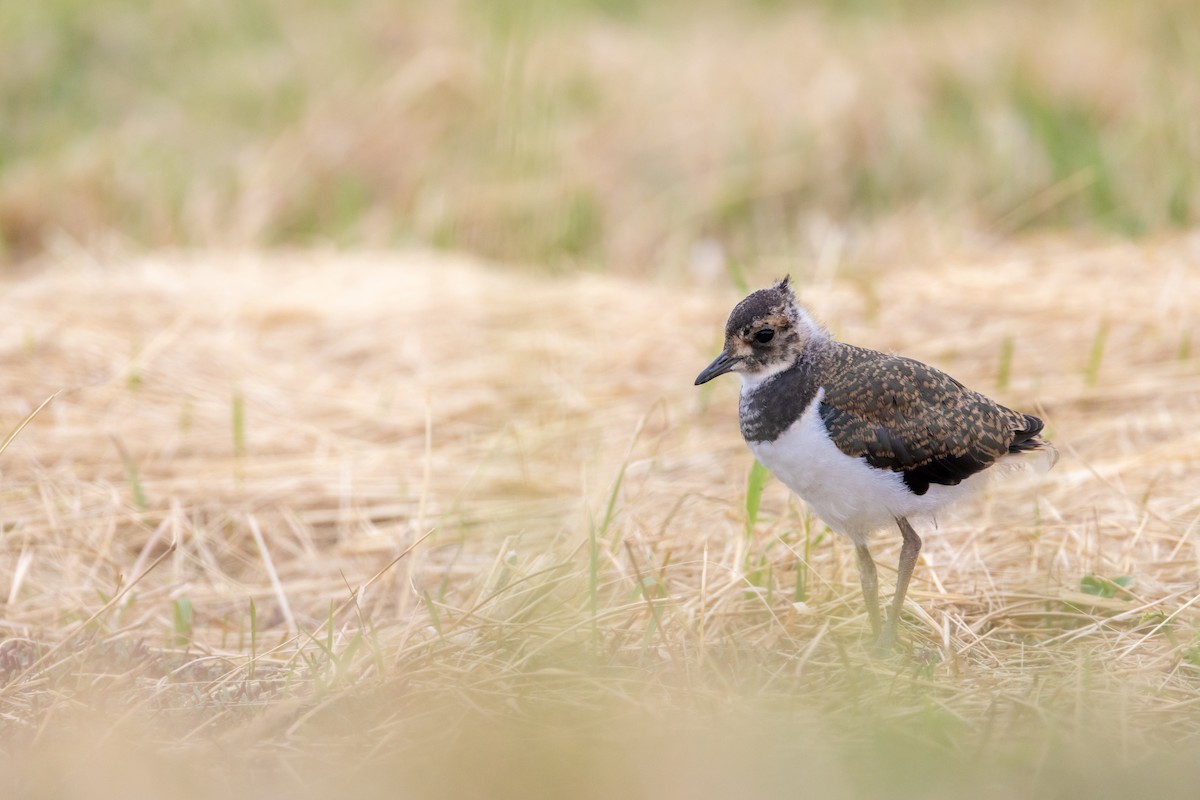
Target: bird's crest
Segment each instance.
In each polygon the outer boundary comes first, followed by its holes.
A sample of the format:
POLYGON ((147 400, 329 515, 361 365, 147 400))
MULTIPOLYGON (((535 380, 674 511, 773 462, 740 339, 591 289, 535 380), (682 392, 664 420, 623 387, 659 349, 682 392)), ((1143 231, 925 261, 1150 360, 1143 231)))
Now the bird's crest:
POLYGON ((797 303, 794 291, 790 281, 790 273, 775 283, 772 288, 781 294, 793 304, 797 303))

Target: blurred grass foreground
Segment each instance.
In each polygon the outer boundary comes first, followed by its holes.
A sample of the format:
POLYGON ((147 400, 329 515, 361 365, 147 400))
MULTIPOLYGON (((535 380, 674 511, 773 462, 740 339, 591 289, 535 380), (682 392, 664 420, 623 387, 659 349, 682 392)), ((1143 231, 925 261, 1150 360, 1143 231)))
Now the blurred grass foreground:
POLYGON ((1200 154, 1200 7, 1191 2, 847 2, 566 0, 283 2, 279 0, 111 0, 102 4, 48 0, 6 3, 0 10, 0 243, 9 258, 27 258, 58 237, 89 244, 113 236, 142 246, 416 245, 465 250, 501 260, 633 270, 681 263, 699 241, 716 240, 743 260, 794 252, 813 222, 845 227, 900 222, 905 231, 952 239, 966 231, 1002 235, 1031 228, 1071 226, 1128 235, 1196 224, 1200 154))
MULTIPOLYGON (((279 0, 34 0, 0 3, 0 438, 28 423, 0 454, 0 798, 16 798, 713 798, 1194 798, 1200 772, 1200 403, 1200 181, 1200 6, 1193 2, 701 1, 283 2, 279 0), (1064 458, 1050 475, 1010 474, 928 529, 895 657, 871 658, 852 550, 752 463, 738 432, 734 381, 693 387, 742 288, 788 271, 814 313, 846 340, 927 360, 1011 406, 1042 415, 1064 458)), ((898 541, 878 537, 881 583, 890 589, 898 541)))

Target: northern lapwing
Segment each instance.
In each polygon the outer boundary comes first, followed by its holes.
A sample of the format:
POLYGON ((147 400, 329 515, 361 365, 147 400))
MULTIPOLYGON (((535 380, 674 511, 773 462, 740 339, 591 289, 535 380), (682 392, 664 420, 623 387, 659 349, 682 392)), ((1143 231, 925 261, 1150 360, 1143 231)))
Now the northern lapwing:
POLYGON ((753 292, 734 308, 726 323, 723 352, 696 377, 696 386, 732 371, 742 379, 739 411, 741 432, 757 459, 810 506, 819 518, 856 545, 863 594, 878 650, 888 651, 894 644, 898 619, 922 542, 908 519, 930 517, 963 495, 991 466, 1027 451, 1048 450, 1051 466, 1057 455, 1041 434, 1044 424, 1039 418, 1008 409, 940 371, 917 361, 838 342, 797 303, 788 277, 768 288, 753 292), (887 619, 881 625, 875 564, 867 547, 869 534, 895 524, 903 537, 895 593, 887 619))

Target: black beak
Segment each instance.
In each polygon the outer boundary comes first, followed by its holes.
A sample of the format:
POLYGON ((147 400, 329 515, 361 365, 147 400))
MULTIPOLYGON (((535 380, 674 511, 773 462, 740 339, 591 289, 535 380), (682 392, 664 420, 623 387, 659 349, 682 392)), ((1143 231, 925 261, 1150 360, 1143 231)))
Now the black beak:
POLYGON ((723 352, 698 375, 695 381, 695 385, 701 385, 723 374, 730 372, 735 364, 742 360, 740 357, 733 357, 723 352))

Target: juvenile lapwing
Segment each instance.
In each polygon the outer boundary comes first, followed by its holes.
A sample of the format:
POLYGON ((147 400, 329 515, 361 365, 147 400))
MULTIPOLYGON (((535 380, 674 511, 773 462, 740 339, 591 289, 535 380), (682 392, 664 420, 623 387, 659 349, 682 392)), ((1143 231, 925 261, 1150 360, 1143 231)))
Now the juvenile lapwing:
POLYGON ((723 352, 696 377, 696 386, 733 371, 742 379, 739 411, 741 432, 757 459, 810 506, 829 527, 856 544, 862 591, 879 650, 892 649, 897 622, 922 542, 908 519, 930 517, 960 497, 987 469, 1015 454, 1044 449, 1055 459, 1052 445, 1040 436, 1044 423, 1036 417, 1013 411, 966 387, 943 372, 911 359, 837 342, 798 305, 787 277, 768 288, 753 292, 734 308, 726 324, 723 352), (891 612, 881 625, 875 564, 868 549, 869 533, 897 525, 903 539, 891 612))

